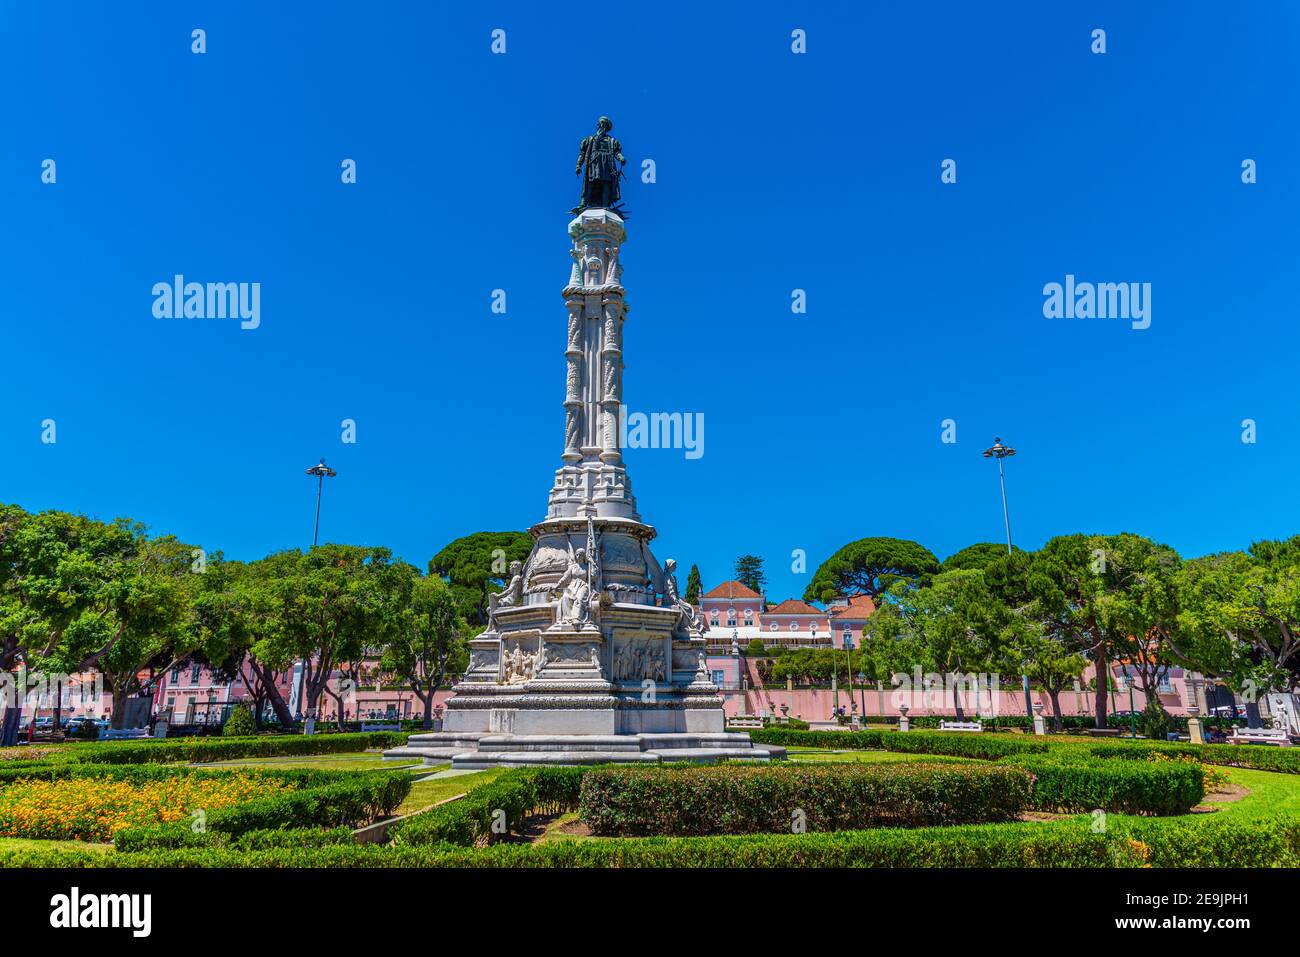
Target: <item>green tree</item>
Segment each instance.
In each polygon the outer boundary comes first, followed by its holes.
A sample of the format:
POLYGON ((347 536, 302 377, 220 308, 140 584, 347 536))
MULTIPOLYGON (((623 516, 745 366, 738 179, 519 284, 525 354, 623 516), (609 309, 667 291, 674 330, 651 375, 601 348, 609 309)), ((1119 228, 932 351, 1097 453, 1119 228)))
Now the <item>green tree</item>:
POLYGON ((265 708, 269 705, 285 731, 293 727, 293 717, 280 688, 280 681, 294 661, 285 643, 272 640, 279 625, 276 582, 289 574, 298 559, 296 554, 280 553, 250 564, 228 561, 218 553, 210 558, 194 601, 195 657, 206 662, 218 674, 243 683, 253 700, 253 715, 260 731, 265 708))
POLYGON ((1179 617, 1168 639, 1177 657, 1191 668, 1222 681, 1244 699, 1252 726, 1258 726, 1258 695, 1276 692, 1291 692, 1300 685, 1300 535, 1284 541, 1266 540, 1254 543, 1248 551, 1215 554, 1186 562, 1179 576, 1179 617))
POLYGON ((929 550, 914 541, 891 538, 877 537, 861 539, 843 546, 818 568, 804 594, 804 600, 828 603, 837 596, 863 594, 871 597, 879 607, 885 593, 899 581, 909 585, 920 585, 939 570, 939 561, 929 550))
POLYGON ((185 658, 190 651, 192 602, 199 576, 192 547, 178 541, 173 535, 140 542, 137 554, 125 566, 100 627, 86 629, 70 628, 65 634, 60 656, 64 663, 78 662, 75 671, 98 667, 111 691, 113 706, 111 726, 120 730, 125 716, 125 703, 127 696, 148 694, 149 688, 141 679, 141 673, 148 669, 158 674, 185 658))
POLYGON ((993 597, 979 569, 964 569, 938 574, 925 586, 916 588, 906 579, 897 580, 874 616, 864 646, 868 656, 891 671, 910 675, 918 665, 923 673, 936 672, 951 682, 954 711, 960 720, 964 715, 965 702, 960 690, 970 686, 970 675, 1000 671, 1010 620, 1006 607, 993 597))
POLYGON ((761 557, 750 554, 745 554, 736 559, 734 571, 734 579, 761 595, 765 594, 766 582, 766 577, 763 569, 764 561, 761 557))
POLYGON ((434 697, 449 673, 453 675, 460 673, 468 664, 467 628, 449 586, 436 576, 416 577, 411 586, 409 606, 404 610, 399 627, 394 630, 383 654, 381 665, 385 670, 403 677, 422 704, 425 729, 432 727, 432 709, 434 697))
MULTIPOLYGON (((1009 553, 1005 544, 986 542, 981 542, 963 548, 943 561, 941 567, 943 572, 973 568, 982 570, 994 562, 1005 559, 1009 553)), ((1021 549, 1013 546, 1013 553, 1023 553, 1021 549)))
POLYGON ((487 623, 487 597, 490 591, 499 590, 506 583, 510 561, 527 561, 534 541, 527 532, 508 531, 504 532, 480 532, 459 538, 448 544, 429 561, 429 573, 443 578, 449 583, 467 621, 484 627, 487 623))
POLYGON ((252 710, 248 705, 241 703, 231 710, 222 728, 222 735, 233 737, 254 735, 259 729, 252 710))
MULTIPOLYGON (((187 635, 188 597, 193 584, 192 549, 170 536, 149 540, 144 526, 125 518, 107 523, 55 510, 30 516, 10 506, 0 517, 0 625, 5 663, 11 667, 19 659, 31 669, 54 675, 99 669, 113 694, 113 724, 120 728, 125 697, 143 690, 138 673, 169 661, 187 635)), ((13 733, 7 716, 2 739, 13 733)))
POLYGON ((1159 684, 1176 661, 1169 639, 1178 617, 1178 579, 1182 560, 1173 549, 1132 533, 1097 537, 1094 567, 1102 581, 1102 590, 1097 605, 1097 617, 1112 657, 1123 662, 1127 673, 1141 688, 1147 699, 1145 725, 1151 727, 1166 727, 1169 723, 1159 698, 1159 684))
POLYGON ((379 648, 388 642, 397 623, 389 612, 388 595, 391 552, 386 548, 329 544, 317 547, 305 554, 294 551, 279 554, 284 561, 271 582, 274 620, 269 635, 254 647, 259 659, 277 664, 297 659, 302 661, 305 716, 314 720, 329 678, 337 666, 359 660, 368 648, 379 648))
POLYGON ((697 565, 692 564, 689 574, 684 595, 685 601, 693 605, 698 603, 703 590, 700 573, 697 565))
MULTIPOLYGON (((1066 656, 1081 655, 1095 666, 1097 678, 1094 713, 1096 728, 1107 726, 1111 631, 1105 629, 1101 614, 1101 605, 1108 584, 1100 572, 1105 551, 1102 537, 1074 533, 1050 539, 1033 557, 1024 588, 1035 605, 1029 612, 1040 625, 1043 634, 1053 638, 1066 656)), ((999 589, 1016 591, 1015 576, 1003 565, 990 565, 989 577, 996 593, 999 589)))

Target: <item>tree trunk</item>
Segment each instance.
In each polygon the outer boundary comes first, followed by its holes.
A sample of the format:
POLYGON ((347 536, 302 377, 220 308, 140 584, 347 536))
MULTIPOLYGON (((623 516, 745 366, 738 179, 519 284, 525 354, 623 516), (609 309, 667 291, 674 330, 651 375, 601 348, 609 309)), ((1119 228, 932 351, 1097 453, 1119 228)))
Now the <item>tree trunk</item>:
POLYGON ((1102 729, 1107 728, 1107 697, 1109 690, 1109 675, 1108 662, 1102 661, 1096 663, 1095 694, 1095 728, 1102 729))
POLYGON ((324 690, 336 703, 336 726, 341 733, 346 730, 344 722, 344 702, 342 696, 336 693, 326 686, 324 690))
POLYGON ((1059 698, 1060 692, 1060 687, 1048 686, 1047 689, 1050 701, 1053 711, 1053 728, 1057 731, 1063 731, 1064 727, 1059 698))
POLYGON ((434 692, 431 688, 422 699, 423 707, 423 728, 426 730, 431 730, 433 725, 432 716, 432 711, 434 692))
POLYGON ((277 718, 285 732, 291 731, 294 723, 287 704, 273 680, 274 675, 270 668, 249 662, 261 680, 277 718))
POLYGON ((953 680, 953 697, 956 720, 960 721, 964 720, 964 715, 963 702, 959 692, 959 681, 953 680))
POLYGON ((125 682, 114 680, 112 690, 112 714, 110 722, 111 730, 122 730, 124 718, 124 703, 126 696, 125 682))
POLYGON ((0 721, 0 747, 9 747, 16 744, 18 730, 21 717, 21 697, 16 706, 6 708, 0 721))

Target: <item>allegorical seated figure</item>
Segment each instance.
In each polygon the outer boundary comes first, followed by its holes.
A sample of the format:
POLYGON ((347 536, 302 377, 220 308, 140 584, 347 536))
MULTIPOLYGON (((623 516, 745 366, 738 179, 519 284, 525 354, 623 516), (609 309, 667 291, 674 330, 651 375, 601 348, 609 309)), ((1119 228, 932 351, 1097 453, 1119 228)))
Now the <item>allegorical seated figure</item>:
POLYGON ((488 598, 488 632, 497 632, 496 612, 499 608, 520 606, 523 601, 523 593, 524 581, 522 561, 511 561, 509 568, 510 579, 506 587, 501 592, 490 594, 488 598))
POLYGON ((587 208, 607 208, 622 213, 619 204, 621 197, 619 182, 624 175, 622 168, 626 161, 621 152, 621 143, 608 134, 614 125, 608 117, 603 116, 598 119, 597 133, 582 139, 574 174, 582 176, 585 167, 585 174, 580 203, 570 211, 576 214, 587 208))
POLYGON ((679 625, 690 634, 701 635, 707 628, 702 618, 698 616, 694 607, 680 597, 675 573, 676 561, 670 558, 665 561, 663 572, 663 606, 676 608, 680 612, 679 625))
POLYGON ((575 552, 571 552, 567 567, 556 585, 556 589, 560 592, 560 603, 558 617, 559 623, 574 625, 588 624, 591 619, 590 611, 591 593, 586 548, 580 548, 575 552))

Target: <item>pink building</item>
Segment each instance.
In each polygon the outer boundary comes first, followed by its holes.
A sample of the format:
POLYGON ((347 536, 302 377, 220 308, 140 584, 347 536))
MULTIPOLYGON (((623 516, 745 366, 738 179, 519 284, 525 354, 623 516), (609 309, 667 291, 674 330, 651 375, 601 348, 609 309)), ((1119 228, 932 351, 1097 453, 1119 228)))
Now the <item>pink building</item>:
POLYGON ((787 599, 761 615, 761 638, 765 646, 830 648, 832 644, 830 618, 827 612, 816 608, 798 599, 787 599))
POLYGON ((836 598, 829 608, 833 647, 838 648, 850 647, 857 648, 861 646, 862 635, 868 619, 876 610, 876 605, 870 597, 865 595, 859 595, 849 598, 836 598))

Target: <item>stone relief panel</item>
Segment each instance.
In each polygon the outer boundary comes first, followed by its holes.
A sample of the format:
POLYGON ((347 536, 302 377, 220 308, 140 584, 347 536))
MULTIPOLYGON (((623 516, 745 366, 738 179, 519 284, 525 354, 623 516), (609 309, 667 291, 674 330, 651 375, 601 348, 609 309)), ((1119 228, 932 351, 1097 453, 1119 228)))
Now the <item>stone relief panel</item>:
POLYGON ((664 639, 651 636, 628 636, 616 638, 613 657, 612 678, 616 681, 641 681, 649 679, 658 682, 667 680, 667 662, 664 639))

